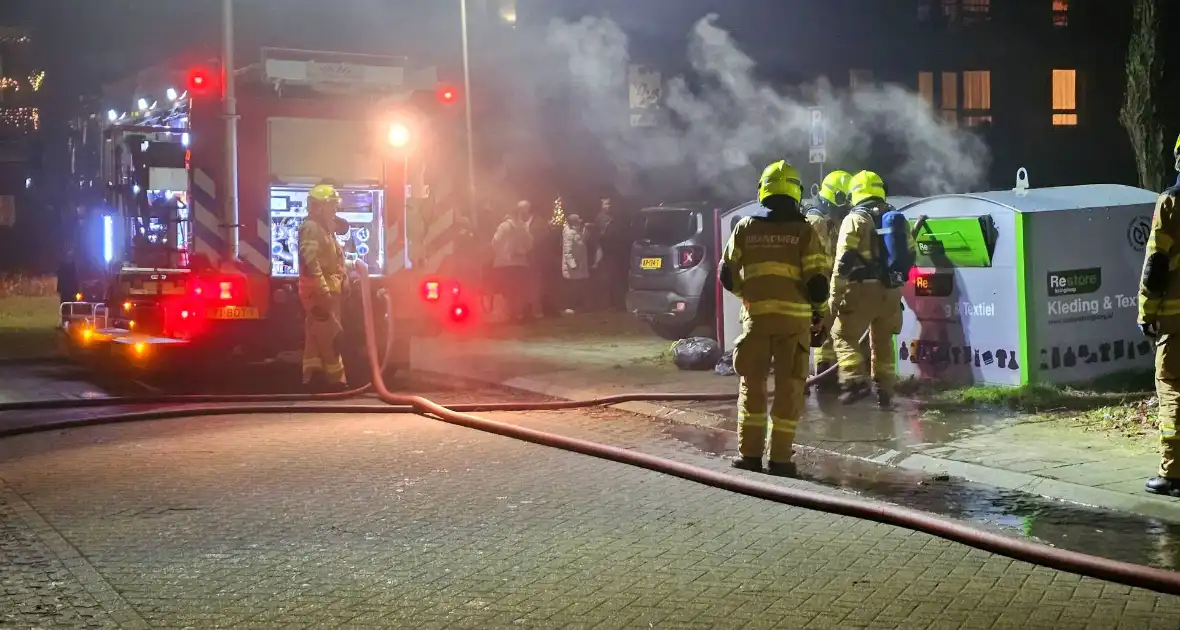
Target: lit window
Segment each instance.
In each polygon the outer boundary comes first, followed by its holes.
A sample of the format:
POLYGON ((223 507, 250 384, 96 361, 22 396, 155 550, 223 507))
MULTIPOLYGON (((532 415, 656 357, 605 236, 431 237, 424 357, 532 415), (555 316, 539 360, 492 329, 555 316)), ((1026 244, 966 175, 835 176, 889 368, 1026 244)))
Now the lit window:
POLYGON ((849 88, 854 90, 869 86, 873 80, 873 76, 872 71, 861 69, 854 69, 849 71, 849 88))
POLYGON ((1054 126, 1078 126, 1077 101, 1077 83, 1076 70, 1054 69, 1052 73, 1052 122, 1054 126))
POLYGON ((963 71, 963 110, 990 110, 990 71, 963 71))
POLYGON ((941 104, 940 109, 943 120, 949 123, 956 123, 958 116, 958 74, 954 72, 943 72, 941 76, 941 104))
POLYGON ((965 125, 972 126, 991 121, 990 108, 991 87, 990 82, 990 71, 966 71, 962 73, 962 85, 963 89, 962 104, 962 109, 965 125))
POLYGON ((1052 0, 1052 12, 1053 26, 1060 28, 1068 27, 1069 0, 1052 0))
POLYGON ((933 108, 934 102, 934 76, 932 72, 918 72, 918 93, 923 100, 933 108))
MULTIPOLYGON (((971 126, 992 122, 991 107, 991 73, 985 70, 957 72, 942 72, 941 77, 939 112, 941 119, 949 124, 971 126)), ((919 92, 924 99, 934 97, 933 73, 919 73, 919 92)))

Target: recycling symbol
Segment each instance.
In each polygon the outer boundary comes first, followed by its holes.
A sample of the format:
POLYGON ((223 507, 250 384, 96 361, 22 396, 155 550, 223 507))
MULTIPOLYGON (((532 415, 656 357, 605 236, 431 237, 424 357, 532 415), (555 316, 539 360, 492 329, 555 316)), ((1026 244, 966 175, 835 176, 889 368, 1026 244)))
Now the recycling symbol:
POLYGON ((1127 229, 1127 236, 1128 244, 1137 252, 1143 252, 1149 239, 1151 231, 1151 221, 1149 217, 1141 216, 1133 218, 1127 229))

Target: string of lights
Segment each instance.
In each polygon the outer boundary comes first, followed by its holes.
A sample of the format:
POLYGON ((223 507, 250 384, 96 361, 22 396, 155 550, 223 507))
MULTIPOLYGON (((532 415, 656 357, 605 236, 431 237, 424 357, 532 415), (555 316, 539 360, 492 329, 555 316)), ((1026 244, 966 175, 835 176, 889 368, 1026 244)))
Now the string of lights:
POLYGON ((34 92, 39 91, 43 85, 45 78, 45 71, 38 70, 31 73, 25 82, 17 78, 6 76, 0 76, 0 90, 7 90, 20 91, 27 85, 34 92))
POLYGON ((13 130, 26 132, 39 130, 40 126, 40 117, 38 108, 24 107, 18 107, 14 108, 0 108, 0 130, 13 130))
POLYGON ((554 200, 553 213, 550 222, 553 226, 565 226, 566 217, 561 197, 559 197, 554 200))

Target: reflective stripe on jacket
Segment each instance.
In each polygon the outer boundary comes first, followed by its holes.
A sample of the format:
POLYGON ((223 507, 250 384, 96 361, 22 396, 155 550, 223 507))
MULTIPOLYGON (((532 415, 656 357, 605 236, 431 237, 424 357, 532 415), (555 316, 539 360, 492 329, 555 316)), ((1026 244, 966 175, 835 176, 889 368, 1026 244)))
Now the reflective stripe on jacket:
POLYGON ((1145 250, 1144 273, 1139 285, 1138 322, 1158 322, 1162 333, 1180 333, 1180 248, 1177 243, 1180 238, 1180 222, 1176 218, 1177 202, 1180 188, 1173 188, 1159 195, 1152 221, 1151 230, 1145 250), (1167 283, 1163 291, 1152 291, 1146 286, 1148 261, 1156 254, 1162 254, 1168 261, 1167 283))
POLYGON ((828 268, 827 257, 816 231, 805 220, 779 221, 746 217, 737 223, 723 253, 721 263, 728 267, 733 280, 733 293, 744 301, 741 316, 744 330, 756 327, 771 332, 787 334, 810 331, 812 311, 822 311, 825 305, 808 300, 807 281, 816 276, 824 276, 828 268))
POLYGON ((834 259, 835 229, 834 221, 828 216, 818 211, 809 210, 805 215, 806 220, 813 228, 823 250, 826 259, 824 276, 830 278, 833 272, 834 259))
POLYGON ((346 276, 346 268, 343 251, 335 237, 318 222, 311 219, 305 219, 300 226, 298 236, 300 280, 304 282, 314 282, 318 291, 328 293, 340 293, 346 276))

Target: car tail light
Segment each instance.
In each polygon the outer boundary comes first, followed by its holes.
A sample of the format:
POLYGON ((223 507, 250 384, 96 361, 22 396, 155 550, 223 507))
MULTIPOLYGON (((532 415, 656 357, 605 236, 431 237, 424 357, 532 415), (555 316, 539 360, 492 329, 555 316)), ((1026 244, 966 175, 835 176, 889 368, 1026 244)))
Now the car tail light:
POLYGON ((453 306, 451 314, 452 319, 457 322, 465 320, 468 315, 468 310, 466 306, 461 304, 453 306))
POLYGON ((677 266, 680 268, 690 268, 695 266, 703 260, 704 254, 704 248, 699 246, 684 246, 677 248, 677 266))
POLYGON ((432 280, 424 282, 422 290, 423 290, 423 298, 427 301, 438 301, 440 298, 440 282, 432 280))

